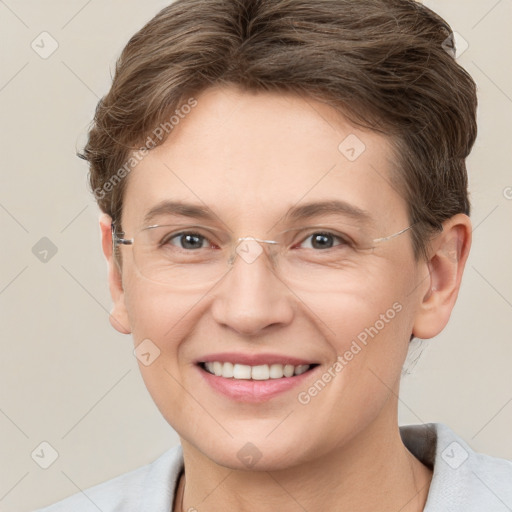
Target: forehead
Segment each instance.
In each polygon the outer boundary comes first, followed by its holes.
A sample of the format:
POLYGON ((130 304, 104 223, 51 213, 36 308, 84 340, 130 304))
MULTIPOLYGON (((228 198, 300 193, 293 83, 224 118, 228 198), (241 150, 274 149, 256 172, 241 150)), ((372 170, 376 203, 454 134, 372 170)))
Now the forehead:
POLYGON ((341 201, 354 208, 368 213, 371 220, 379 224, 402 218, 407 221, 406 206, 391 178, 396 166, 391 146, 384 136, 353 126, 331 107, 319 101, 289 93, 243 92, 233 87, 208 89, 196 98, 196 106, 180 118, 165 143, 148 152, 128 176, 123 209, 123 223, 138 224, 153 208, 166 201, 184 202, 208 209, 221 220, 229 218, 233 222, 257 224, 264 221, 267 226, 287 213, 291 208, 320 201, 341 201))

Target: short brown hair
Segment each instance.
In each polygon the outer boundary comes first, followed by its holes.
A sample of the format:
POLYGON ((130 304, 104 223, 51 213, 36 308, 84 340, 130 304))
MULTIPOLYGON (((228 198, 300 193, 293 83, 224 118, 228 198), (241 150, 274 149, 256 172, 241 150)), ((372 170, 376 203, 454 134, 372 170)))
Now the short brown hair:
POLYGON ((476 138, 476 87, 472 77, 455 61, 452 29, 440 16, 413 0, 177 0, 159 13, 131 38, 118 60, 111 90, 99 103, 82 157, 90 162, 90 184, 100 208, 115 220, 120 220, 127 174, 136 162, 134 151, 148 151, 147 142, 163 143, 171 129, 154 141, 155 128, 169 122, 172 115, 177 119, 181 108, 202 91, 214 85, 237 85, 244 90, 293 92, 327 102, 354 123, 387 135, 398 159, 396 182, 408 203, 415 256, 426 255, 426 245, 431 234, 442 229, 442 222, 456 214, 470 212, 465 161, 476 138))

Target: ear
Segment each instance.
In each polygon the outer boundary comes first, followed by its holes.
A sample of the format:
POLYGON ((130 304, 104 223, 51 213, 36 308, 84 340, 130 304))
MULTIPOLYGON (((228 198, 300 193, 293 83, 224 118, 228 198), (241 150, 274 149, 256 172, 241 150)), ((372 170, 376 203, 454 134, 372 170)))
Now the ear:
POLYGON ((113 250, 111 226, 112 218, 107 214, 100 215, 100 223, 102 246, 103 252, 107 261, 108 267, 108 277, 110 293, 113 301, 113 307, 109 317, 111 325, 118 331, 123 334, 131 334, 130 325, 124 299, 124 292, 122 282, 121 271, 114 257, 113 250))
POLYGON ((421 339, 429 339, 440 333, 446 325, 449 319, 457 298, 465 265, 468 257, 471 244, 472 232, 471 222, 468 216, 463 214, 457 214, 443 223, 443 231, 434 237, 431 243, 427 264, 430 276, 430 285, 423 298, 418 310, 413 327, 413 335, 421 339))

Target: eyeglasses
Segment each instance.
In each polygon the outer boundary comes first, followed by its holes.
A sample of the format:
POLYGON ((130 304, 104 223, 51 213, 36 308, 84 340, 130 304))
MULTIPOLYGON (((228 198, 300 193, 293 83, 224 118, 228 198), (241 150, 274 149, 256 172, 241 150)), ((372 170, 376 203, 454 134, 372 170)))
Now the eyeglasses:
POLYGON ((124 238, 125 233, 118 230, 113 221, 111 227, 114 251, 119 245, 132 247, 134 264, 142 276, 151 281, 170 287, 174 290, 195 290, 206 289, 214 284, 233 268, 237 260, 246 265, 254 265, 266 251, 271 270, 282 280, 290 286, 309 291, 326 291, 339 290, 350 277, 351 273, 360 271, 365 257, 373 252, 382 243, 393 239, 411 229, 414 224, 388 236, 376 238, 352 226, 311 226, 288 229, 277 234, 274 241, 249 236, 233 239, 230 233, 211 226, 179 224, 150 225, 139 230, 130 238, 124 238))

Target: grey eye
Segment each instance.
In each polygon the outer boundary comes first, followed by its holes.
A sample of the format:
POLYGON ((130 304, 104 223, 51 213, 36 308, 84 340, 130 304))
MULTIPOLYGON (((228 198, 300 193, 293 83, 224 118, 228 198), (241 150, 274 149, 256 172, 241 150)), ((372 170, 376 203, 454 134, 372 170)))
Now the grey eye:
POLYGON ((204 247, 207 240, 205 237, 196 233, 179 233, 168 240, 167 243, 172 245, 177 246, 182 249, 200 249, 204 247))
POLYGON ((318 249, 327 249, 331 248, 336 245, 339 245, 345 243, 339 236, 334 235, 330 233, 317 232, 310 235, 301 243, 307 248, 318 249), (341 242, 336 244, 336 241, 341 242))

